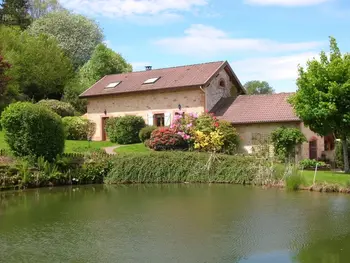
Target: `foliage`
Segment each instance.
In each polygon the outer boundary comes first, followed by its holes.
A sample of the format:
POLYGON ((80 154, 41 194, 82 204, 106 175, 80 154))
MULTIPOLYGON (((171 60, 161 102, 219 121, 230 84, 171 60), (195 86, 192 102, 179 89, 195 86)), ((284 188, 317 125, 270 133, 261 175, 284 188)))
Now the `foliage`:
POLYGON ((31 21, 31 20, 30 16, 28 12, 29 6, 28 0, 3 0, 0 6, 0 24, 12 26, 18 26, 22 29, 26 28, 30 25, 31 21))
POLYGON ((223 120, 219 120, 219 126, 218 128, 223 137, 223 139, 222 152, 223 152, 227 154, 232 154, 236 152, 240 142, 239 135, 238 133, 231 123, 223 120))
POLYGON ((59 45, 71 60, 75 68, 77 68, 85 64, 90 58, 96 46, 102 41, 103 37, 100 27, 93 21, 81 15, 71 13, 65 10, 63 11, 49 13, 49 14, 34 21, 32 25, 28 28, 30 33, 36 35, 45 34, 51 36, 56 39, 59 45))
POLYGON ((145 142, 147 140, 151 138, 151 135, 154 130, 158 128, 155 126, 147 126, 143 128, 142 128, 139 133, 139 137, 141 142, 145 142))
POLYGON ((0 46, 2 46, 4 54, 9 62, 12 66, 8 73, 12 80, 12 85, 16 85, 18 90, 29 98, 33 98, 37 101, 44 98, 60 98, 63 93, 63 89, 65 85, 72 76, 72 66, 70 61, 59 47, 54 39, 48 37, 43 35, 36 37, 30 35, 26 32, 21 32, 14 28, 0 27, 0 46))
POLYGON ((64 94, 62 98, 62 101, 69 103, 74 107, 76 111, 82 114, 83 114, 87 112, 87 100, 85 99, 80 99, 79 96, 82 92, 86 90, 86 88, 90 86, 80 80, 79 76, 72 79, 72 80, 67 83, 64 89, 64 94))
POLYGON ((292 175, 287 176, 285 181, 287 190, 295 191, 299 190, 300 186, 305 185, 305 178, 296 170, 294 170, 292 175))
POLYGON ((132 71, 132 66, 126 62, 126 60, 119 54, 115 52, 102 43, 97 45, 89 61, 80 69, 79 74, 80 79, 85 83, 87 88, 92 85, 106 75, 123 73, 132 71))
POLYGON ((296 128, 292 128, 280 127, 273 131, 271 135, 271 139, 273 144, 275 153, 278 157, 282 158, 287 161, 288 160, 289 162, 291 158, 295 156, 296 147, 306 141, 306 139, 304 135, 300 130, 296 128))
POLYGON ((53 100, 42 100, 38 102, 38 104, 48 108, 56 113, 62 117, 73 116, 74 116, 75 112, 75 110, 71 104, 64 102, 51 99, 53 100))
POLYGON ((326 163, 321 161, 319 161, 312 159, 304 159, 299 162, 299 167, 302 169, 311 169, 309 168, 313 169, 316 168, 316 164, 318 168, 322 167, 325 167, 326 165, 326 163))
POLYGON ((58 0, 29 0, 29 12, 31 16, 33 19, 37 19, 48 14, 49 13, 63 10, 63 8, 60 4, 58 0))
POLYGON ((195 132, 195 139, 194 148, 196 149, 205 151, 210 152, 217 152, 221 151, 223 144, 223 136, 221 132, 219 131, 213 131, 205 133, 201 131, 197 130, 195 132))
POLYGON ((94 135, 96 124, 87 119, 86 119, 82 117, 63 117, 62 121, 64 128, 66 139, 71 140, 87 140, 87 139, 92 137, 91 134, 92 132, 94 135))
POLYGON ((62 153, 64 148, 64 132, 61 118, 55 113, 45 107, 27 102, 20 102, 9 105, 1 115, 1 123, 5 133, 5 139, 14 155, 19 156, 42 156, 47 160, 53 160, 57 155, 62 153))
POLYGON ((258 174, 261 165, 260 160, 249 156, 240 156, 218 155, 215 163, 210 170, 206 169, 206 165, 209 157, 208 153, 170 151, 172 152, 159 152, 118 154, 114 158, 113 168, 104 181, 108 184, 129 183, 182 183, 186 182, 195 183, 206 183, 210 182, 221 183, 253 184, 258 174))
POLYGON ((252 80, 254 81, 249 81, 244 84, 244 88, 246 89, 248 95, 259 94, 270 94, 274 93, 274 89, 270 86, 268 82, 264 81, 252 80))
POLYGON ((115 142, 119 144, 131 144, 140 142, 139 134, 140 130, 146 126, 145 122, 143 118, 139 116, 132 116, 131 115, 127 116, 114 118, 110 118, 107 122, 106 129, 111 142, 115 142))
POLYGON ((182 137, 182 136, 177 133, 172 129, 167 127, 160 127, 152 132, 151 137, 147 142, 148 147, 157 151, 168 150, 181 150, 189 148, 186 142, 182 137))
MULTIPOLYGON (((350 113, 348 107, 350 103, 350 54, 342 55, 335 39, 330 37, 330 53, 329 57, 323 50, 320 54, 320 60, 314 59, 308 62, 306 68, 299 67, 299 77, 297 81, 298 89, 296 93, 290 100, 297 114, 312 131, 324 136, 334 133, 336 137, 341 139, 343 144, 344 149, 348 149, 348 142, 347 135, 350 129, 350 113)), ((344 168, 346 172, 350 171, 347 151, 344 151, 344 168)))
POLYGON ((3 96, 6 90, 7 85, 10 79, 9 78, 6 74, 6 72, 11 66, 8 62, 7 63, 1 55, 0 56, 0 98, 3 96))

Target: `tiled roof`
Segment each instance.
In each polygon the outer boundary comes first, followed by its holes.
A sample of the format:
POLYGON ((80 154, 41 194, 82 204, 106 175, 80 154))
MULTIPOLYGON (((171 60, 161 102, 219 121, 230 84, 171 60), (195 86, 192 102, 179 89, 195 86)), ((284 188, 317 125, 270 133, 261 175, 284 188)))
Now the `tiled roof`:
MULTIPOLYGON (((235 124, 263 123, 270 122, 285 122, 300 121, 300 119, 296 116, 292 107, 287 101, 288 97, 294 93, 278 93, 280 94, 260 95, 239 95, 236 100, 231 100, 231 104, 223 102, 222 100, 220 108, 217 104, 214 108, 216 108, 214 113, 221 119, 223 119, 235 124)), ((226 102, 229 102, 228 98, 226 102)))
POLYGON ((106 76, 84 92, 80 97, 86 97, 135 92, 156 90, 172 88, 184 87, 199 86, 207 84, 218 71, 224 68, 226 69, 237 84, 241 87, 241 85, 228 63, 224 61, 217 61, 219 62, 214 62, 192 65, 158 69, 110 75, 106 76), (147 79, 159 78, 154 84, 143 84, 147 79), (106 86, 112 83, 117 83, 121 82, 114 88, 105 89, 106 86))

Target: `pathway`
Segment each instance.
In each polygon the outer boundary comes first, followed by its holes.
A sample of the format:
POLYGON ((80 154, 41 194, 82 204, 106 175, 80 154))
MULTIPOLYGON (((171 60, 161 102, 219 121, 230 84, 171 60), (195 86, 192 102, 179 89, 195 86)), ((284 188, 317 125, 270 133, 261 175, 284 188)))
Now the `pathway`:
POLYGON ((107 154, 115 155, 116 153, 117 152, 113 151, 121 146, 113 146, 111 147, 107 147, 103 148, 107 154))

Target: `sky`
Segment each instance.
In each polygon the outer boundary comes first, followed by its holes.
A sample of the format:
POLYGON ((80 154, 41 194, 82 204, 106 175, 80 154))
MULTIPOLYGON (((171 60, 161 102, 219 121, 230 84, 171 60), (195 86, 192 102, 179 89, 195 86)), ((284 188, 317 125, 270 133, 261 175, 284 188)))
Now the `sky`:
POLYGON ((144 70, 145 65, 150 65, 155 68, 193 64, 222 60, 227 60, 242 83, 251 80, 264 80, 269 82, 277 92, 284 92, 295 91, 298 65, 305 65, 308 59, 317 58, 321 50, 329 51, 329 36, 333 36, 337 39, 339 46, 344 53, 350 51, 350 0, 344 0, 61 0, 62 5, 74 12, 85 15, 96 20, 104 31, 106 44, 115 51, 122 54, 125 59, 133 65, 134 70, 144 70))

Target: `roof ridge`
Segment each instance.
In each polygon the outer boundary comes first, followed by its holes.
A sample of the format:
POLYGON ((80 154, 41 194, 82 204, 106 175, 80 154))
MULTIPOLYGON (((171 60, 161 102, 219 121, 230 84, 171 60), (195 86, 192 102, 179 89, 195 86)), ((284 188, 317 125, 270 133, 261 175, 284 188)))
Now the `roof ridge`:
POLYGON ((265 96, 273 96, 282 95, 295 94, 295 92, 279 92, 281 93, 265 94, 247 94, 239 95, 239 97, 243 96, 244 97, 257 97, 262 96, 260 97, 265 96))
POLYGON ((105 76, 111 76, 125 74, 135 73, 146 72, 150 72, 160 70, 169 69, 185 67, 196 66, 209 64, 220 63, 222 64, 226 62, 227 61, 222 60, 218 60, 218 61, 205 62, 201 63, 190 64, 178 66, 166 67, 158 68, 150 70, 141 70, 129 72, 120 73, 116 74, 110 74, 105 76))

